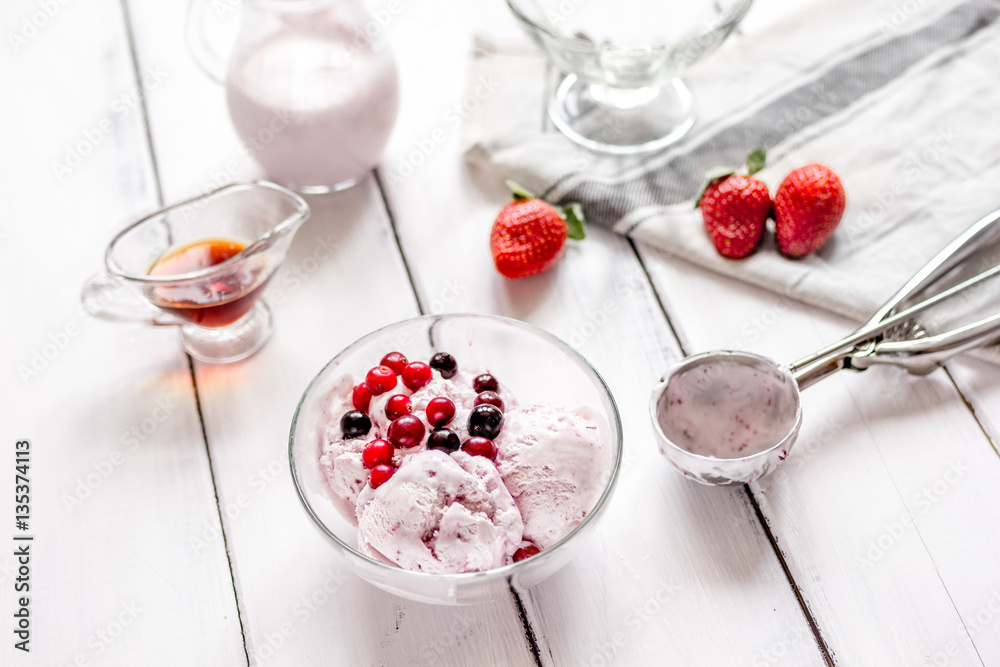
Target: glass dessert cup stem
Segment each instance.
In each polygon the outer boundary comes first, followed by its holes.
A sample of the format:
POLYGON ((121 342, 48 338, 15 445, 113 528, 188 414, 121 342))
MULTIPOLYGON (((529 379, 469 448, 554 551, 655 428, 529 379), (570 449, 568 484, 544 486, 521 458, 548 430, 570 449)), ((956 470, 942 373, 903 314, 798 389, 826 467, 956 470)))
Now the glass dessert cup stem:
POLYGON ((691 93, 681 79, 675 78, 662 85, 650 85, 632 88, 615 87, 585 81, 574 74, 568 74, 555 91, 548 107, 549 116, 560 131, 573 141, 591 150, 614 154, 639 154, 663 148, 681 139, 692 127, 695 120, 691 93))
POLYGON ((182 346, 192 357, 208 363, 230 363, 247 358, 260 349, 269 339, 273 331, 273 319, 269 308, 263 301, 259 301, 247 314, 229 326, 216 328, 201 327, 193 324, 182 324, 180 335, 182 346))

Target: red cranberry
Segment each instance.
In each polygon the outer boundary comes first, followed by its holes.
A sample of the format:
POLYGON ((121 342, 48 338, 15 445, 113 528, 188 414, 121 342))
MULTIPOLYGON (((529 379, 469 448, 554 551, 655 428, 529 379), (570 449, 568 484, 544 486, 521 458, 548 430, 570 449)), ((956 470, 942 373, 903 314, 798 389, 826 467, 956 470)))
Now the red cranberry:
POLYGON ((365 383, 369 391, 373 395, 380 395, 394 388, 397 383, 396 373, 390 368, 386 366, 378 366, 371 369, 367 374, 365 383))
POLYGON ((481 374, 474 379, 473 383, 473 387, 476 392, 480 393, 488 391, 493 392, 497 392, 499 388, 498 381, 491 374, 481 374))
POLYGON ((393 351, 385 355, 380 362, 382 366, 385 366, 390 368, 398 375, 402 374, 404 368, 408 362, 406 358, 402 353, 393 351))
POLYGON ((364 381, 354 387, 352 391, 352 402, 354 407, 358 410, 367 411, 369 408, 372 395, 364 381))
POLYGON ((496 448, 494 444, 490 439, 478 436, 474 436, 469 438, 462 444, 461 449, 467 453, 474 456, 483 456, 491 460, 495 459, 496 453, 496 448))
POLYGON ((432 431, 428 438, 428 448, 433 449, 437 449, 449 452, 457 451, 461 446, 461 442, 458 435, 450 429, 445 428, 432 431))
POLYGON ((391 443, 397 447, 406 448, 414 447, 420 443, 425 433, 425 428, 423 423, 416 416, 410 415, 404 415, 394 420, 389 426, 388 431, 388 438, 391 443))
POLYGON ((451 421, 455 414, 456 410, 455 404, 449 399, 445 397, 435 397, 428 402, 425 411, 428 422, 435 428, 443 427, 451 421))
POLYGON ((402 380, 404 385, 413 391, 417 391, 431 381, 432 377, 432 372, 430 366, 422 362, 417 361, 408 363, 404 368, 402 374, 402 380))
POLYGON ((484 391, 479 393, 475 400, 475 406, 486 404, 492 405, 504 412, 505 405, 501 397, 495 391, 484 391))
POLYGON ((391 443, 383 439, 375 439, 368 443, 362 452, 362 458, 364 467, 370 470, 379 464, 391 465, 394 453, 394 449, 391 443))
POLYGON ((452 378, 457 372, 457 363, 453 356, 447 353, 440 352, 436 354, 431 358, 430 367, 438 370, 443 378, 448 379, 452 378))
POLYGON ((504 413, 495 406, 488 404, 482 404, 474 407, 470 413, 468 423, 468 430, 471 436, 479 436, 491 439, 495 438, 500 432, 504 421, 504 413))
POLYGON ((513 555, 513 561, 518 562, 530 557, 536 555, 540 552, 540 548, 532 543, 528 543, 515 551, 513 555))
POLYGON ((410 397, 403 394, 395 394, 388 399, 385 406, 385 413, 387 418, 391 421, 411 412, 412 404, 410 397))
POLYGON ((368 483, 373 489, 377 488, 390 479, 396 470, 392 466, 385 464, 378 464, 371 469, 368 478, 368 483))
POLYGON ((365 412, 357 410, 345 412, 340 423, 344 439, 352 439, 365 436, 370 430, 372 426, 370 418, 365 412))

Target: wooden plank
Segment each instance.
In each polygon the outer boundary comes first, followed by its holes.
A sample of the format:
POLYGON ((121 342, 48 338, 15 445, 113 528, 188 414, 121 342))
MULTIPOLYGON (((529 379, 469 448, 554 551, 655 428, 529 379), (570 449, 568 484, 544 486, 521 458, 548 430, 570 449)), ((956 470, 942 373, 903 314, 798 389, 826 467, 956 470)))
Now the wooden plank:
POLYGON ((123 224, 156 206, 135 79, 119 2, 105 0, 86 4, 5 2, 0 10, 5 33, 0 76, 9 99, 0 112, 0 139, 5 157, 0 163, 0 196, 5 209, 0 229, 5 321, 1 334, 6 363, 0 389, 4 417, 0 426, 7 467, 0 482, 5 510, 4 548, 0 561, 4 640, 0 645, 0 663, 7 665, 184 664, 240 664, 245 658, 228 563, 222 543, 195 550, 190 541, 204 527, 218 531, 220 524, 188 366, 173 329, 138 329, 95 321, 81 312, 78 295, 86 277, 101 270, 104 247, 123 224), (19 574, 12 544, 13 451, 18 438, 31 441, 30 577, 31 652, 16 651, 13 646, 14 580, 19 574))
MULTIPOLYGON (((382 325, 417 314, 417 306, 373 179, 350 190, 336 195, 309 198, 314 214, 297 235, 284 271, 276 277, 268 297, 274 307, 276 330, 273 340, 258 355, 238 366, 219 368, 198 365, 197 379, 234 568, 251 664, 290 665, 315 664, 533 664, 512 599, 461 610, 406 602, 364 583, 338 564, 332 546, 322 539, 302 509, 293 488, 287 463, 287 440, 292 412, 307 383, 336 352, 358 337, 382 325)), ((260 175, 255 166, 243 159, 227 117, 223 93, 205 80, 176 40, 183 23, 184 5, 171 3, 133 7, 141 62, 165 62, 176 75, 176 87, 151 99, 151 127, 165 193, 172 199, 205 189, 215 177, 251 178, 260 175), (225 167, 235 159, 237 169, 225 167)))
MULTIPOLYGON (((995 651, 996 629, 977 619, 988 607, 999 576, 994 565, 1000 534, 996 481, 1000 468, 995 452, 944 373, 917 379, 898 369, 880 368, 861 374, 842 373, 811 388, 803 394, 804 425, 797 447, 777 473, 753 485, 754 493, 809 607, 838 662, 845 664, 977 664, 995 651)), ((692 353, 709 349, 744 348, 790 362, 849 332, 854 324, 646 250, 642 254, 692 353), (707 312, 704 303, 719 304, 707 312)))
MULTIPOLYGON (((475 13, 457 3, 443 4, 436 13, 402 12, 389 27, 397 49, 410 55, 402 64, 403 122, 385 157, 383 173, 404 246, 423 303, 434 312, 476 311, 503 314, 542 326, 579 348, 609 383, 622 413, 627 455, 619 489, 596 539, 567 568, 523 596, 545 665, 662 664, 666 655, 680 664, 725 664, 780 652, 790 664, 824 664, 816 645, 788 639, 813 636, 744 492, 698 488, 674 473, 656 451, 647 411, 648 393, 660 372, 679 355, 655 296, 627 241, 597 228, 586 242, 570 247, 561 265, 549 274, 522 281, 505 281, 492 268, 487 241, 491 221, 508 196, 498 175, 466 170, 459 156, 459 124, 450 121, 466 99, 465 81, 473 30, 503 31, 510 21, 502 5, 495 11, 477 6, 475 13), (453 19, 429 47, 425 39, 442 15, 453 19), (434 95, 429 94, 420 72, 435 71, 434 95)), ((500 81, 499 86, 515 86, 518 82, 500 81)))

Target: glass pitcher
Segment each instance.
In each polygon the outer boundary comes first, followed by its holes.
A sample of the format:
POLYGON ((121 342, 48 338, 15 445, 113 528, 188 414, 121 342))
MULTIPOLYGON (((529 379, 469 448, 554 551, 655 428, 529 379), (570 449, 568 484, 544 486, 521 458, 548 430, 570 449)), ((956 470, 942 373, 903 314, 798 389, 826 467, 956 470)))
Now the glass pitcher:
POLYGON ((376 21, 359 0, 243 0, 239 32, 231 55, 226 60, 212 47, 206 33, 211 14, 227 3, 209 0, 191 0, 186 37, 195 60, 207 74, 225 86, 230 118, 243 144, 272 180, 304 193, 313 194, 341 190, 356 183, 375 166, 388 139, 398 111, 398 85, 395 61, 382 36, 384 21, 376 21))

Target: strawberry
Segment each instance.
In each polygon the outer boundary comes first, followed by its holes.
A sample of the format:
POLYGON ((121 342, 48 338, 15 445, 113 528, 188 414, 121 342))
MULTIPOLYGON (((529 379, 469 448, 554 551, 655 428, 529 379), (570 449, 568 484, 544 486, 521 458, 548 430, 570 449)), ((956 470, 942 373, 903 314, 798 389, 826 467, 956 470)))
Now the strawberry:
POLYGON ((825 165, 812 163, 792 171, 779 185, 774 198, 775 227, 777 244, 781 252, 790 257, 796 258, 804 256, 822 247, 832 235, 843 215, 846 204, 846 197, 843 185, 838 176, 825 165))
POLYGON ((505 277, 513 279, 526 277, 547 271, 557 264, 562 255, 567 238, 580 239, 584 238, 582 211, 579 204, 574 204, 558 209, 539 199, 516 184, 507 182, 514 195, 514 200, 503 207, 494 221, 490 236, 490 247, 494 263, 498 272, 505 277))
POLYGON ((717 250, 723 256, 734 259, 746 257, 755 250, 764 232, 767 219, 771 209, 771 201, 767 186, 751 176, 764 166, 765 152, 759 149, 752 152, 747 159, 748 175, 735 174, 730 170, 713 170, 709 175, 709 182, 698 201, 697 205, 701 210, 704 227, 717 250))

